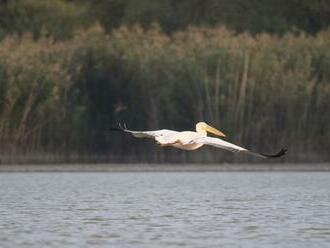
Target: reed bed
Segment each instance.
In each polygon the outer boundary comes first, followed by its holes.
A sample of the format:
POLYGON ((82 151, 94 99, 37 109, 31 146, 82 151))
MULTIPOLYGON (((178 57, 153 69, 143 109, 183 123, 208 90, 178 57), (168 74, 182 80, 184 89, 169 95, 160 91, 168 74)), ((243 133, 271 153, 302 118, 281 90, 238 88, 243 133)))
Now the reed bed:
POLYGON ((265 34, 255 36, 245 33, 237 35, 225 28, 203 28, 192 27, 167 35, 156 25, 146 30, 138 26, 120 28, 108 33, 97 25, 89 29, 75 32, 73 38, 65 41, 57 41, 48 37, 42 37, 35 41, 28 33, 21 37, 7 37, 0 42, 0 138, 1 154, 11 157, 45 153, 63 157, 94 155, 106 155, 111 162, 194 162, 245 161, 250 159, 207 148, 191 153, 153 147, 151 142, 136 140, 109 131, 109 127, 120 121, 125 121, 131 129, 150 129, 171 128, 180 130, 193 129, 196 121, 204 120, 224 131, 228 136, 228 140, 255 150, 267 152, 284 146, 291 150, 285 161, 329 161, 330 133, 329 129, 330 119, 330 31, 323 31, 312 37, 304 34, 298 36, 289 34, 281 37, 265 34))

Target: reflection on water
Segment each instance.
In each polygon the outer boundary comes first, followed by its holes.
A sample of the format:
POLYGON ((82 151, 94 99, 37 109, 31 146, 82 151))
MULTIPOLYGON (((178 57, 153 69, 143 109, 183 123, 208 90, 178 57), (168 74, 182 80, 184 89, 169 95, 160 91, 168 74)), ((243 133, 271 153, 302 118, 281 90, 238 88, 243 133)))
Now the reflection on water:
POLYGON ((0 247, 217 247, 326 247, 330 242, 330 173, 225 173, 221 172, 189 173, 151 173, 0 173, 0 247))

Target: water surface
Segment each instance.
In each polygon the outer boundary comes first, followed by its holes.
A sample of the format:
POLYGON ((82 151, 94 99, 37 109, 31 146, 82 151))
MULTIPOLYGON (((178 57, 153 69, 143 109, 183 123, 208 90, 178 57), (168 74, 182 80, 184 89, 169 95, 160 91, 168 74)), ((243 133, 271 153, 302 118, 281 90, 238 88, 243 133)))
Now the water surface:
POLYGON ((330 241, 330 173, 324 173, 236 172, 166 172, 126 173, 0 173, 0 247, 155 247, 329 247, 330 241))

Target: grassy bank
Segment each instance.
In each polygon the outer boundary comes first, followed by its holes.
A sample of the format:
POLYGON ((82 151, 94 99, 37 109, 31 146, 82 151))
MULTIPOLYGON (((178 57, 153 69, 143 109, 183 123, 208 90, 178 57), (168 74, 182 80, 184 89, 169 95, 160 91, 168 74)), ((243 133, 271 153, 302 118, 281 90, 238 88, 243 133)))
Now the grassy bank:
POLYGON ((55 156, 88 155, 105 155, 118 162, 133 161, 155 162, 244 161, 248 159, 207 148, 193 153, 188 153, 154 147, 151 142, 135 140, 115 133, 109 133, 109 127, 121 120, 125 121, 131 129, 147 129, 170 128, 179 130, 193 129, 195 121, 204 120, 218 127, 228 135, 228 140, 252 149, 266 152, 284 146, 290 150, 287 161, 329 161, 330 132, 328 128, 330 121, 330 41, 330 31, 325 31, 313 37, 304 35, 296 36, 288 34, 280 38, 264 34, 256 36, 245 34, 236 35, 224 28, 190 28, 170 35, 163 33, 156 25, 146 31, 138 27, 129 28, 123 27, 107 34, 100 27, 96 26, 88 30, 77 32, 71 40, 57 41, 45 37, 35 40, 27 34, 20 38, 8 37, 0 42, 0 143, 2 156, 26 156, 32 154, 51 154, 55 156))

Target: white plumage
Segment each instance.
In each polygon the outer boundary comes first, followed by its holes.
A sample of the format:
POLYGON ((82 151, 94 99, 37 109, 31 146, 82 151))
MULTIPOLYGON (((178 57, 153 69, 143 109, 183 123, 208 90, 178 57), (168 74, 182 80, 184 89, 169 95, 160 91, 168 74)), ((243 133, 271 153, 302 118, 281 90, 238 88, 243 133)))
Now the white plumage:
POLYGON ((151 131, 135 131, 129 130, 125 127, 119 126, 119 128, 113 128, 110 130, 120 131, 132 134, 134 137, 141 138, 153 138, 159 145, 164 146, 172 146, 180 149, 187 150, 194 150, 199 148, 204 145, 212 146, 236 153, 245 153, 260 157, 267 158, 271 158, 283 156, 287 150, 282 148, 277 154, 271 155, 259 153, 252 152, 247 149, 228 142, 221 139, 220 138, 208 137, 207 134, 209 132, 221 137, 226 137, 223 133, 217 129, 209 125, 204 122, 200 122, 196 124, 196 131, 184 131, 180 132, 166 129, 151 131))

